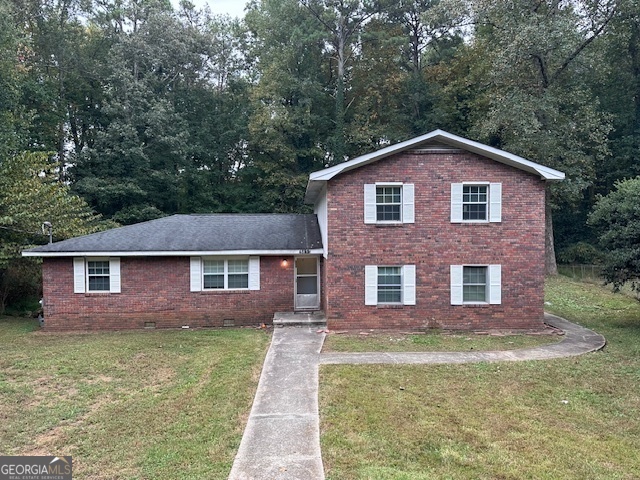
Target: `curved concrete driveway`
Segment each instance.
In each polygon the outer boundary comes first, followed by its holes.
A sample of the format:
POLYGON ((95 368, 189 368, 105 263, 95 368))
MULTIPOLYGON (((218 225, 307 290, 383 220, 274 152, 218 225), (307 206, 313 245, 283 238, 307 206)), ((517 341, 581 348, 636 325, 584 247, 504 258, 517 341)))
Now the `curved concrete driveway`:
POLYGON ((598 350, 605 345, 604 337, 590 330, 549 314, 545 314, 545 322, 564 331, 565 337, 560 343, 528 349, 494 352, 435 352, 413 353, 339 353, 319 354, 326 334, 317 332, 315 327, 287 327, 275 329, 270 348, 266 356, 253 405, 244 434, 229 477, 230 480, 269 480, 278 479, 323 480, 324 476, 320 447, 318 400, 318 373, 320 364, 424 364, 540 360, 574 356, 598 350))

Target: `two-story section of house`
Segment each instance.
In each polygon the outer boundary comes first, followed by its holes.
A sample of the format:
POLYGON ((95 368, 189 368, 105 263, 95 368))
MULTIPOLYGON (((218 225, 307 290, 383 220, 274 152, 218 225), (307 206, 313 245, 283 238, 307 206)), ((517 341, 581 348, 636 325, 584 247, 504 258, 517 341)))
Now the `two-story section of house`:
POLYGON ((545 190, 547 181, 563 180, 564 174, 509 153, 438 130, 428 134, 311 174, 305 201, 314 205, 321 231, 325 260, 323 304, 326 310, 329 328, 387 328, 506 329, 534 329, 542 327, 543 313, 545 235, 545 190))
POLYGON ((269 323, 276 312, 325 311, 329 329, 356 328, 534 329, 542 327, 543 311, 546 182, 564 179, 564 174, 503 151, 438 130, 311 174, 305 201, 314 205, 315 214, 240 214, 176 215, 49 244, 23 251, 24 256, 42 257, 45 327, 50 330, 201 327, 212 327, 269 323))

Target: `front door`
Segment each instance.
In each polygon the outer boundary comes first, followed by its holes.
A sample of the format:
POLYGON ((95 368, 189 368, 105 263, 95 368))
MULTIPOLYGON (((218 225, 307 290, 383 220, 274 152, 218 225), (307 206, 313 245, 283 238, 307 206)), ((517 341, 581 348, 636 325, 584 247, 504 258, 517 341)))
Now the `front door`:
POLYGON ((319 309, 320 303, 319 257, 295 257, 295 310, 315 310, 319 309))

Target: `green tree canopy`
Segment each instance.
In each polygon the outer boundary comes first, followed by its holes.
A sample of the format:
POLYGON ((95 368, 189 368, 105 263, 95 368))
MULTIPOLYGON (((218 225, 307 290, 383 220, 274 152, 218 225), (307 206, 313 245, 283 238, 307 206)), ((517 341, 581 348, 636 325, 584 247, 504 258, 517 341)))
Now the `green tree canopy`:
POLYGON ((12 259, 19 257, 23 245, 45 243, 45 238, 41 231, 42 224, 46 221, 53 223, 54 238, 58 240, 94 232, 114 224, 101 219, 100 215, 95 214, 83 199, 71 193, 67 185, 58 181, 55 164, 51 163, 48 155, 40 152, 25 152, 12 156, 6 157, 0 161, 0 269, 12 259))
POLYGON ((604 274, 606 280, 614 285, 617 290, 626 283, 630 283, 633 290, 640 292, 640 176, 632 179, 617 182, 614 190, 605 196, 599 197, 587 221, 597 230, 599 243, 605 253, 604 274))

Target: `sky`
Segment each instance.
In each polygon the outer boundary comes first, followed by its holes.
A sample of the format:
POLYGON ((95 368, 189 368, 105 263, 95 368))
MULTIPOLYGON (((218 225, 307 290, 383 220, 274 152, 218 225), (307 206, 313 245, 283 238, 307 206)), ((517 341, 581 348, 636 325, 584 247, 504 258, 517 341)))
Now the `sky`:
MULTIPOLYGON (((243 0, 189 0, 199 9, 208 4, 213 14, 227 14, 233 17, 244 17, 244 9, 247 2, 243 0)), ((171 0, 174 7, 179 4, 179 0, 171 0)))

